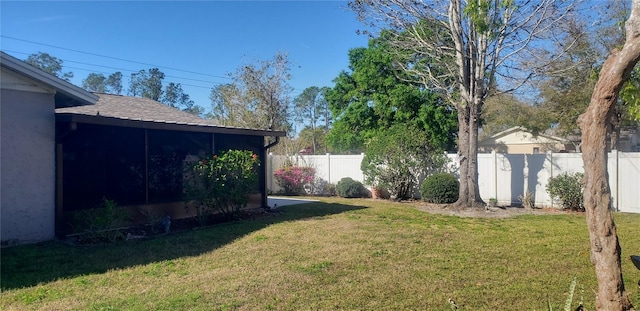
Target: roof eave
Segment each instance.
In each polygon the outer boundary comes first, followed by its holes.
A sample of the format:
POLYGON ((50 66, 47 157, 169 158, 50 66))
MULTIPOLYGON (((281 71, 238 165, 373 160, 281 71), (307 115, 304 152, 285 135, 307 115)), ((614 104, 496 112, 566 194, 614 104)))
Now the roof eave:
POLYGON ((276 131, 223 127, 211 125, 196 124, 178 123, 174 122, 170 123, 143 120, 123 119, 114 117, 100 116, 98 115, 94 116, 82 114, 68 113, 56 113, 56 122, 62 122, 81 123, 114 126, 140 128, 148 129, 169 130, 200 132, 228 134, 262 136, 285 137, 287 132, 281 131, 276 131))
POLYGON ((56 89, 59 92, 76 99, 80 102, 87 105, 95 104, 98 100, 98 96, 57 77, 53 76, 14 57, 4 52, 0 52, 1 65, 10 70, 27 76, 32 79, 52 87, 56 89))

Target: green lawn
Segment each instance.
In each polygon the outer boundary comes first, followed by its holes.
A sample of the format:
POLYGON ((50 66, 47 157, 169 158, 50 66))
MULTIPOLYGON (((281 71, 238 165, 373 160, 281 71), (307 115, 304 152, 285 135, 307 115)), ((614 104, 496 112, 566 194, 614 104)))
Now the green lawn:
MULTIPOLYGON (((410 204, 364 200, 327 198, 321 202, 281 208, 282 214, 167 235, 163 237, 97 246, 72 246, 58 242, 2 249, 0 310, 387 310, 451 310, 447 299, 453 298, 463 310, 547 310, 547 301, 554 303, 554 310, 564 303, 570 283, 575 276, 578 282, 576 302, 583 288, 585 308, 594 310, 595 275, 589 259, 589 247, 584 215, 572 214, 537 216, 530 215, 504 219, 466 218, 429 214, 419 211, 410 204)), ((629 260, 629 255, 640 253, 640 215, 615 214, 621 242, 625 283, 633 303, 639 304, 637 283, 640 273, 629 260)))

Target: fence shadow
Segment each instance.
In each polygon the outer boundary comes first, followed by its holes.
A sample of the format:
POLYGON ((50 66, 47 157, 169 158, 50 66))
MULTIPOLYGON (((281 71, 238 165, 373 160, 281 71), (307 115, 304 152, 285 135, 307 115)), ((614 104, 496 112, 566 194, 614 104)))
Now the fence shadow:
POLYGON ((517 203, 519 197, 524 191, 524 183, 522 182, 524 178, 524 173, 525 163, 523 154, 504 154, 504 157, 509 163, 511 171, 511 178, 510 182, 511 186, 510 197, 511 204, 517 203))
POLYGON ((196 256, 215 250, 251 233, 277 223, 320 217, 366 208, 365 206, 356 206, 331 203, 314 202, 296 205, 284 206, 275 213, 267 213, 255 216, 255 218, 186 231, 173 233, 163 236, 140 240, 124 241, 111 244, 82 246, 72 245, 59 241, 48 242, 2 249, 0 268, 1 290, 7 290, 32 286, 61 279, 93 274, 99 274, 107 271, 192 256, 196 256))
MULTIPOLYGON (((546 162, 551 160, 547 154, 537 154, 533 155, 525 155, 527 158, 528 173, 527 186, 528 191, 531 193, 531 198, 532 202, 536 202, 537 192, 537 186, 541 184, 541 182, 539 179, 540 172, 544 169, 546 162)), ((524 192, 523 195, 527 195, 524 192)))
POLYGON ((537 186, 542 183, 539 179, 540 173, 545 169, 545 162, 550 161, 548 154, 504 154, 503 156, 509 164, 510 168, 510 190, 511 204, 518 206, 522 204, 521 197, 524 197, 526 191, 531 192, 531 199, 535 202, 537 191, 537 186), (526 180, 525 177, 525 170, 526 172, 526 180))

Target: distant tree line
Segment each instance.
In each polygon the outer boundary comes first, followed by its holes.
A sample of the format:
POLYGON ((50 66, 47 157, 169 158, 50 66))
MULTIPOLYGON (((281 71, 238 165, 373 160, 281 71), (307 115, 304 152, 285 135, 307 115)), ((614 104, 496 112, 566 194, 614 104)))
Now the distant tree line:
MULTIPOLYGON (((163 83, 165 74, 157 68, 152 68, 148 70, 141 70, 131 74, 129 82, 128 95, 149 98, 160 102, 172 107, 200 116, 204 115, 204 108, 195 104, 188 94, 184 92, 180 83, 169 82, 164 88, 163 83)), ((121 95, 123 92, 123 73, 118 71, 107 76, 101 73, 90 73, 82 82, 81 87, 90 92, 121 95)), ((47 53, 39 52, 28 56, 26 62, 50 74, 68 81, 73 77, 73 72, 63 72, 63 62, 62 60, 47 53)))

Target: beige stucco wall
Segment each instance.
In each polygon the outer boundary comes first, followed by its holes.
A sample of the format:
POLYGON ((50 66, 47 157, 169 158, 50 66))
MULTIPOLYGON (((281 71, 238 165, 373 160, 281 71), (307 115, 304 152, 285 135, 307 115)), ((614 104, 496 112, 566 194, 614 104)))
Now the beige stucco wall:
POLYGON ((555 152, 565 152, 571 149, 560 141, 543 135, 535 136, 530 133, 523 131, 516 131, 497 138, 490 138, 479 142, 478 146, 481 153, 488 153, 494 151, 498 153, 521 154, 534 154, 534 148, 538 148, 538 153, 555 152))
POLYGON ((564 149, 564 145, 560 144, 515 144, 507 146, 507 153, 514 154, 534 154, 534 148, 538 148, 538 153, 545 153, 549 151, 554 152, 558 152, 564 149))
POLYGON ((39 90, 31 84, 28 91, 7 88, 8 75, 3 71, 3 82, 0 99, 0 233, 1 245, 12 245, 53 239, 55 234, 55 112, 54 95, 48 90, 43 89, 39 90))

